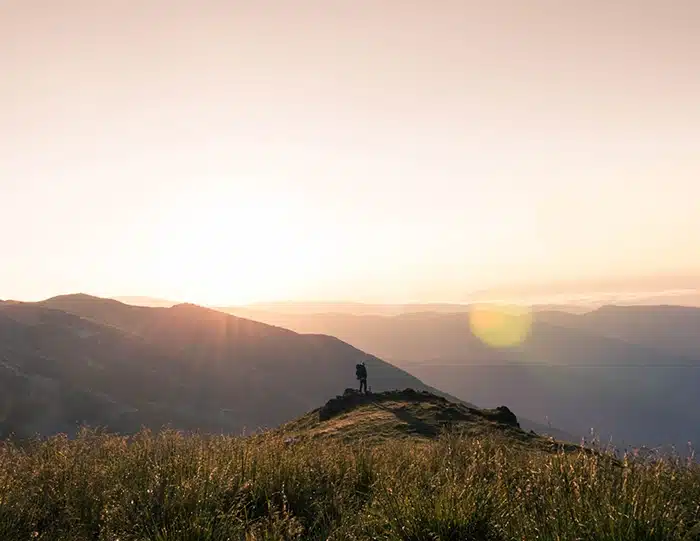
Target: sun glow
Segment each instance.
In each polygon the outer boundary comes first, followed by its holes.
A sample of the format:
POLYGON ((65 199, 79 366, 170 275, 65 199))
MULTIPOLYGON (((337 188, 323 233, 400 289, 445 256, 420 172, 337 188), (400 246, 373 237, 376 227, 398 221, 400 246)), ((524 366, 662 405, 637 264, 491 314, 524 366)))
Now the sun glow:
POLYGON ((273 195, 255 198, 231 191, 224 195, 201 192, 190 192, 164 207, 148 228, 146 244, 153 250, 146 259, 151 261, 165 294, 180 299, 211 303, 241 303, 282 298, 293 298, 306 292, 307 287, 316 276, 328 271, 329 262, 324 257, 324 246, 330 239, 324 238, 323 229, 311 229, 304 219, 304 212, 292 200, 281 201, 273 195))

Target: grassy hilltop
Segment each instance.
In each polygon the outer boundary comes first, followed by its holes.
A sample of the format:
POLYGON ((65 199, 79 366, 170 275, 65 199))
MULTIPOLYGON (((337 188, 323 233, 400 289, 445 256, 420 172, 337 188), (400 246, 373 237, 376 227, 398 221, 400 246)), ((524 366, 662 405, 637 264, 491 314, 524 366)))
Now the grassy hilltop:
POLYGON ((592 540, 627 541, 700 539, 700 468, 681 460, 616 459, 606 454, 558 444, 519 429, 516 417, 506 409, 482 411, 454 404, 426 393, 403 391, 362 398, 349 392, 279 430, 250 437, 187 435, 173 431, 143 432, 130 438, 85 430, 74 440, 58 437, 16 446, 8 444, 0 447, 0 540, 222 541, 227 540, 389 540, 420 541, 592 540))
POLYGON ((533 450, 551 450, 563 447, 569 450, 579 447, 571 444, 558 442, 521 429, 517 418, 505 405, 492 410, 477 408, 468 404, 450 401, 444 397, 429 392, 410 389, 389 391, 364 395, 352 389, 346 389, 345 393, 330 400, 322 407, 312 411, 296 420, 283 425, 277 432, 294 439, 310 439, 327 438, 338 439, 348 442, 361 442, 371 444, 409 438, 415 443, 432 440, 446 432, 457 432, 462 437, 486 439, 510 446, 523 447, 533 450))

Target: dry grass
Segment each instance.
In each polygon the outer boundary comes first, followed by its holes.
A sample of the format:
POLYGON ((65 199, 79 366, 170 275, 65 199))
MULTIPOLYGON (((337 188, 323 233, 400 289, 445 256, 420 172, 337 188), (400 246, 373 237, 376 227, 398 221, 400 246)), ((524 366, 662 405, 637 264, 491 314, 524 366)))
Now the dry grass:
POLYGON ((186 436, 173 432, 145 433, 129 438, 86 431, 73 441, 59 437, 21 447, 9 445, 0 448, 0 540, 216 541, 231 540, 514 540, 598 540, 603 541, 700 540, 700 468, 678 459, 653 461, 629 460, 616 461, 602 454, 529 452, 484 441, 448 436, 418 446, 408 439, 372 446, 322 440, 288 444, 274 434, 250 438, 186 436))

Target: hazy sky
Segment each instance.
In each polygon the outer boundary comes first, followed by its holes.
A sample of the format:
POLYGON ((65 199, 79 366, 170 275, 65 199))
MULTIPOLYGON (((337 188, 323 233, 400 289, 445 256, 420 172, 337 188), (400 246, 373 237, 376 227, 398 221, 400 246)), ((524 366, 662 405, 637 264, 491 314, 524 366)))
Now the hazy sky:
POLYGON ((0 298, 36 299, 60 293, 83 291, 101 295, 150 295, 207 303, 309 298, 378 301, 459 301, 472 289, 517 282, 700 270, 700 2, 693 0, 511 0, 274 0, 0 0, 0 298))

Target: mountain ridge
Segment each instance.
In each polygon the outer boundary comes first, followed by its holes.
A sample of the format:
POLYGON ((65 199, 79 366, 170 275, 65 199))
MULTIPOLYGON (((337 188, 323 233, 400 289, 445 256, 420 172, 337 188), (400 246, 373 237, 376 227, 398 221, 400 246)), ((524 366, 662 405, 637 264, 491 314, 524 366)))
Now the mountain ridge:
MULTIPOLYGON (((0 410, 0 427, 6 433, 23 427, 47 429, 46 411, 56 411, 56 423, 63 430, 83 422, 132 433, 143 425, 158 428, 167 424, 185 429, 234 432, 275 426, 307 411, 354 379, 354 364, 367 361, 373 391, 409 387, 444 394, 403 370, 334 337, 320 333, 300 334, 288 329, 249 320, 185 302, 172 307, 137 307, 84 294, 58 296, 35 303, 0 304, 0 332, 14 336, 14 342, 0 343, 0 358, 5 363, 0 371, 0 382, 9 398, 4 413, 0 410), (48 384, 52 392, 41 391, 48 384)), ((556 431, 532 422, 531 427, 538 431, 556 431)))

